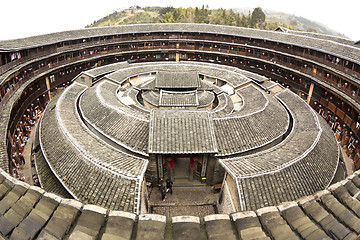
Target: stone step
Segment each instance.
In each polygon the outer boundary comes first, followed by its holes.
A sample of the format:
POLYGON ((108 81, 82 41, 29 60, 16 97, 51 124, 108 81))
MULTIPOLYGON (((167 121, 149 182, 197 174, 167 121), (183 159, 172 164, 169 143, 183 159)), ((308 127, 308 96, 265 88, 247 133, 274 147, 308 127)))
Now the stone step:
POLYGON ((207 185, 199 182, 195 182, 195 181, 193 182, 174 182, 173 187, 173 188, 180 187, 202 187, 207 185))
POLYGON ((202 187, 206 186, 206 184, 201 182, 197 180, 190 180, 187 178, 178 178, 173 181, 173 187, 202 187))

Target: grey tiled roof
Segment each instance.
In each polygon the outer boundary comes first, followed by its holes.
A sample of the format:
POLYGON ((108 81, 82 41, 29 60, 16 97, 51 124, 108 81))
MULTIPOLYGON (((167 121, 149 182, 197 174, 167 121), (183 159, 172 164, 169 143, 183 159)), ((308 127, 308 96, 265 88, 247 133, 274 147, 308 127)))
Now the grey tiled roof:
POLYGON ((263 91, 251 84, 237 90, 236 89, 236 93, 240 95, 242 98, 243 102, 243 106, 239 111, 234 114, 236 115, 244 115, 249 114, 253 112, 256 112, 266 107, 266 106, 269 102, 267 98, 267 97, 263 91))
POLYGON ((319 33, 302 31, 292 30, 288 29, 287 33, 293 34, 296 35, 305 36, 313 38, 317 38, 321 40, 324 40, 336 42, 342 44, 350 45, 350 46, 354 44, 354 41, 344 38, 336 36, 324 34, 319 33))
MULTIPOLYGON (((96 92, 96 96, 101 99, 102 104, 109 105, 107 106, 112 106, 132 116, 137 117, 144 120, 149 119, 149 114, 141 110, 139 111, 130 107, 126 105, 122 102, 119 99, 117 95, 117 90, 120 86, 107 80, 105 80, 98 83, 100 84, 96 86, 97 90, 96 92)), ((137 90, 132 87, 125 91, 124 96, 131 96, 136 103, 138 101, 135 99, 135 95, 138 90, 137 90)))
POLYGON ((181 23, 161 24, 158 23, 154 24, 124 25, 107 27, 91 28, 47 34, 21 39, 8 40, 0 42, 0 49, 9 50, 15 50, 44 45, 60 42, 68 40, 79 39, 90 37, 112 35, 116 35, 120 33, 131 33, 140 32, 144 33, 155 32, 188 32, 225 34, 270 40, 292 44, 325 51, 326 52, 331 52, 340 56, 356 60, 358 63, 360 60, 360 49, 356 47, 316 37, 311 37, 303 35, 255 29, 229 26, 202 24, 181 23))
MULTIPOLYGON (((180 62, 157 62, 156 64, 152 63, 135 63, 126 68, 119 69, 113 73, 106 75, 106 78, 116 82, 121 83, 128 79, 130 76, 134 76, 142 74, 146 74, 156 72, 158 72, 157 77, 159 73, 161 78, 161 72, 185 72, 185 74, 191 72, 194 77, 195 71, 199 74, 227 81, 235 88, 240 86, 252 80, 244 75, 244 71, 238 70, 238 68, 208 63, 203 63, 182 61, 180 62)), ((143 83, 144 87, 144 90, 152 90, 154 83, 151 82, 147 83, 143 83)), ((201 90, 205 87, 211 89, 211 84, 210 86, 205 82, 195 85, 201 90)), ((184 78, 182 73, 178 77, 184 78)), ((218 90, 215 85, 214 87, 217 92, 218 90)), ((178 75, 174 74, 174 79, 178 75)), ((142 89, 141 84, 138 88, 142 89)), ((171 88, 170 84, 167 88, 171 88)), ((259 75, 254 74, 259 77, 259 75)), ((252 76, 253 74, 249 74, 252 76)), ((196 77, 198 78, 198 74, 196 77)), ((156 79, 155 84, 156 86, 156 79)))
POLYGON ((213 110, 212 108, 212 113, 213 117, 220 117, 228 115, 232 113, 234 108, 233 102, 232 101, 228 95, 229 94, 224 93, 220 93, 222 94, 217 95, 218 100, 218 104, 213 110))
POLYGON ((197 71, 190 71, 184 72, 176 71, 178 72, 162 71, 158 71, 156 75, 155 83, 155 87, 159 89, 163 89, 165 88, 169 89, 188 88, 196 88, 200 87, 199 76, 197 71))
POLYGON ((181 91, 180 92, 176 91, 171 91, 161 90, 160 93, 159 106, 174 107, 180 107, 193 106, 195 107, 199 105, 199 103, 197 91, 194 90, 185 92, 181 91))
POLYGON ((57 194, 58 195, 65 198, 73 198, 61 183, 55 176, 50 168, 43 155, 41 150, 35 154, 35 159, 36 169, 41 186, 45 191, 57 194))
POLYGON ((236 69, 235 72, 242 74, 247 77, 256 81, 261 82, 268 80, 269 79, 265 76, 263 76, 259 74, 254 73, 240 69, 236 69))
POLYGON ((263 89, 267 89, 266 90, 275 86, 276 85, 278 84, 272 81, 267 81, 263 83, 260 85, 263 89))
MULTIPOLYGON (((260 208, 266 206, 276 205, 282 202, 295 200, 301 197, 309 195, 326 188, 331 182, 337 167, 338 156, 332 132, 328 128, 328 131, 323 133, 317 145, 308 155, 292 165, 270 174, 257 175, 253 177, 239 178, 239 184, 242 189, 243 193, 244 209, 251 210, 260 208), (335 151, 330 145, 335 145, 335 151)), ((267 161, 273 160, 274 156, 271 152, 267 158, 267 161)), ((327 127, 325 122, 322 119, 323 127, 327 127)), ((296 152, 296 146, 291 149, 296 152)), ((287 159, 286 155, 282 158, 287 159)))
POLYGON ((155 88, 155 79, 151 79, 153 80, 149 80, 139 85, 139 88, 143 90, 154 90, 155 88))
POLYGON ((108 74, 122 68, 125 68, 129 66, 129 63, 125 61, 126 62, 121 62, 113 64, 103 66, 94 68, 94 69, 89 70, 84 72, 86 74, 93 77, 97 77, 104 74, 108 74))
POLYGON ((223 214, 208 215, 203 218, 184 216, 180 216, 167 219, 165 216, 153 214, 143 214, 139 215, 106 209, 101 207, 63 198, 45 192, 40 188, 31 186, 13 179, 6 173, 0 170, 0 204, 1 208, 0 225, 0 237, 7 239, 21 239, 25 238, 38 239, 83 239, 87 237, 97 239, 115 238, 124 239, 167 239, 172 240, 193 239, 205 239, 204 234, 209 239, 224 239, 228 240, 245 239, 250 240, 261 239, 265 240, 276 239, 337 239, 356 240, 360 235, 359 223, 360 219, 359 209, 360 205, 358 193, 360 189, 360 172, 356 172, 347 179, 330 187, 326 190, 289 202, 284 202, 276 206, 262 208, 255 211, 247 211, 232 213, 231 215, 223 214))
POLYGON ((210 82, 206 81, 207 80, 203 80, 201 81, 200 82, 200 87, 196 90, 206 90, 211 91, 209 90, 214 90, 215 86, 215 85, 210 82))
POLYGON ((213 92, 209 91, 198 91, 198 97, 199 107, 203 107, 208 106, 214 102, 215 98, 215 94, 213 92))
POLYGON ((287 113, 280 103, 269 97, 269 104, 264 108, 259 111, 246 115, 239 115, 233 114, 226 116, 214 118, 215 133, 218 144, 219 151, 217 155, 221 156, 244 152, 247 151, 258 148, 282 137, 288 129, 288 124, 289 118, 287 113))
POLYGON ((157 91, 146 91, 142 93, 142 96, 145 101, 149 103, 153 106, 158 107, 159 105, 160 93, 157 91))
POLYGON ((148 140, 149 122, 147 119, 147 114, 143 112, 137 111, 126 106, 117 100, 114 87, 111 83, 105 81, 88 89, 82 96, 80 102, 80 108, 86 122, 96 128, 101 133, 118 144, 130 150, 141 154, 147 156, 148 140))
POLYGON ((107 208, 136 212, 138 207, 136 202, 138 197, 138 183, 140 179, 128 177, 111 169, 107 169, 105 164, 99 163, 84 150, 81 145, 75 147, 76 137, 77 132, 70 132, 76 129, 73 125, 71 130, 67 118, 74 118, 68 110, 70 109, 74 112, 76 98, 80 92, 86 87, 75 83, 65 91, 58 101, 53 101, 49 103, 48 107, 43 116, 40 126, 40 138, 41 148, 46 159, 51 169, 67 190, 76 198, 83 202, 94 203, 107 208))
POLYGON ((67 131, 69 139, 81 151, 90 158, 97 162, 99 164, 104 166, 110 170, 128 177, 136 178, 141 176, 145 169, 147 164, 147 159, 139 158, 121 151, 110 146, 90 132, 86 126, 82 122, 73 104, 75 102, 72 94, 78 93, 76 91, 72 92, 72 89, 76 88, 76 86, 71 86, 71 88, 66 90, 66 94, 62 97, 62 101, 59 107, 59 118, 61 119, 63 128, 67 131))
MULTIPOLYGON (((287 163, 309 149, 314 143, 320 133, 320 129, 316 122, 317 118, 307 104, 297 97, 286 90, 278 95, 282 101, 284 101, 292 113, 294 120, 294 125, 292 130, 288 137, 284 141, 272 148, 253 155, 246 156, 238 158, 230 158, 226 160, 223 160, 224 164, 228 164, 228 167, 232 169, 230 170, 238 176, 248 176, 262 172, 270 171, 276 169, 283 164, 287 163)), ((269 124, 265 124, 267 128, 276 123, 276 120, 270 120, 269 124)))
MULTIPOLYGON (((133 86, 131 87, 125 91, 123 96, 125 97, 126 96, 131 98, 131 99, 137 104, 128 106, 129 107, 133 109, 137 112, 140 112, 144 114, 140 116, 147 118, 150 113, 150 110, 144 106, 139 102, 138 98, 137 98, 140 93, 136 86, 133 86)), ((138 113, 135 114, 138 115, 138 113)))
POLYGON ((148 64, 133 64, 129 65, 129 67, 123 69, 119 69, 116 71, 110 74, 106 75, 106 78, 111 80, 115 82, 122 83, 130 77, 142 74, 147 74, 151 73, 156 72, 156 66, 150 63, 146 63, 148 64))
POLYGON ((236 88, 246 83, 251 81, 251 80, 242 74, 236 72, 234 67, 231 71, 226 69, 218 68, 213 67, 215 68, 208 68, 205 70, 199 70, 199 73, 204 75, 226 81, 227 82, 235 88, 236 88))
POLYGON ((217 146, 213 130, 213 124, 209 111, 191 111, 181 110, 177 111, 161 110, 157 110, 152 110, 150 123, 149 144, 149 153, 172 153, 177 154, 200 153, 213 153, 217 152, 217 146))
POLYGON ((288 137, 282 142, 276 146, 262 152, 247 156, 235 158, 231 158, 221 161, 225 166, 238 180, 238 188, 241 193, 241 203, 244 210, 252 210, 267 206, 275 205, 285 201, 292 201, 300 197, 308 195, 325 188, 331 183, 338 164, 338 156, 339 152, 335 138, 332 132, 323 119, 319 119, 306 103, 288 90, 284 90, 278 96, 290 110, 294 119, 294 128, 288 137))

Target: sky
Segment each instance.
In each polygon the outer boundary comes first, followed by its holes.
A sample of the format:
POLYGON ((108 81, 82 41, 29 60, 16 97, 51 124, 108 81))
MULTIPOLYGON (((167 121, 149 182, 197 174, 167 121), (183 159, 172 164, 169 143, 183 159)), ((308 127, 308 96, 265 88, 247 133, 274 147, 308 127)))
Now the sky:
POLYGON ((331 0, 299 0, 295 1, 289 0, 210 0, 183 0, 179 1, 171 0, 134 0, 130 1, 126 0, 102 0, 98 1, 88 0, 62 0, 58 1, 40 0, 1 0, 0 40, 12 39, 62 31, 81 29, 95 21, 111 13, 116 10, 122 10, 137 5, 141 7, 153 6, 194 7, 200 7, 203 5, 207 6, 211 9, 224 8, 251 8, 260 7, 264 10, 273 11, 280 11, 304 17, 325 25, 330 28, 347 36, 352 40, 356 41, 360 40, 360 0, 354 0, 337 1, 331 0))

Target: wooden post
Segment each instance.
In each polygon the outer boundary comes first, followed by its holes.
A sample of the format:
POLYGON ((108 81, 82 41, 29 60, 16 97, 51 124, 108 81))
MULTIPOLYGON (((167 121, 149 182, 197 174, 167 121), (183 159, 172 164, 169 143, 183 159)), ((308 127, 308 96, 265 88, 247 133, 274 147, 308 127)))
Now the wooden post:
POLYGON ((312 95, 314 87, 314 83, 311 83, 308 95, 307 102, 309 105, 310 103, 310 102, 312 95))
POLYGON ((45 79, 46 80, 46 84, 49 98, 50 101, 51 99, 51 95, 50 88, 51 90, 49 79, 47 76, 45 79))
POLYGON ((162 157, 161 155, 157 155, 157 160, 158 176, 159 178, 163 178, 163 162, 162 157))

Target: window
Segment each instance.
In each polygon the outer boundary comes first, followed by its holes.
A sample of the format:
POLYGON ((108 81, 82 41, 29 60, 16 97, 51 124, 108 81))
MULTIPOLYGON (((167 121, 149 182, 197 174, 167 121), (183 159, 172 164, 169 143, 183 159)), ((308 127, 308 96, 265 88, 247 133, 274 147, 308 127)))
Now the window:
POLYGON ((81 77, 81 82, 84 83, 85 81, 85 77, 81 77))
POLYGON ((53 75, 50 76, 50 81, 51 83, 55 82, 55 76, 53 75))

